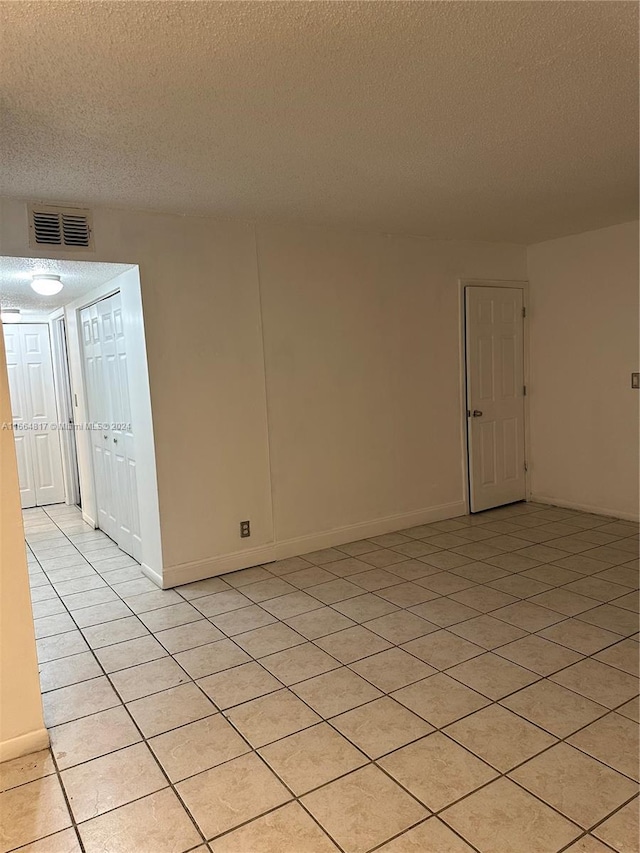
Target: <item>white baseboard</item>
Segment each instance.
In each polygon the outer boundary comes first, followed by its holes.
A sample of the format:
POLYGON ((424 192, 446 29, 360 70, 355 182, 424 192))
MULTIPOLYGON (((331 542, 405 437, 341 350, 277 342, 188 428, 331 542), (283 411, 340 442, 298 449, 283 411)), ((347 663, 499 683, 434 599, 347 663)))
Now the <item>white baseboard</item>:
POLYGON ((48 748, 49 744, 49 735, 46 728, 42 728, 9 740, 0 742, 0 762, 8 761, 35 752, 48 748))
POLYGON ((142 562, 141 567, 142 573, 156 584, 161 589, 167 587, 163 587, 163 579, 161 575, 153 569, 146 564, 142 562))
POLYGON ((416 511, 334 529, 326 532, 265 544, 255 548, 203 560, 186 563, 164 569, 162 582, 158 583, 158 574, 143 565, 143 573, 160 586, 167 588, 274 561, 279 560, 346 543, 466 514, 467 508, 464 500, 416 511))
POLYGON ((98 528, 96 521, 83 511, 82 514, 82 520, 94 529, 98 528))
POLYGON ((583 504, 573 501, 568 501, 561 499, 536 493, 532 493, 529 499, 533 502, 542 503, 564 508, 577 510, 583 512, 636 522, 640 521, 640 516, 638 513, 628 512, 587 504, 583 504))

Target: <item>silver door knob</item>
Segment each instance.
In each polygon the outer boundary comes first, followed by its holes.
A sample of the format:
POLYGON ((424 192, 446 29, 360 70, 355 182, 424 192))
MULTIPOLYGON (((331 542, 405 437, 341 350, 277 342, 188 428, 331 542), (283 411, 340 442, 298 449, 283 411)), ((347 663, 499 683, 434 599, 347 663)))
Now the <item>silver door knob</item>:
POLYGON ((483 414, 483 412, 479 410, 475 409, 474 408, 472 415, 474 417, 481 417, 483 414))

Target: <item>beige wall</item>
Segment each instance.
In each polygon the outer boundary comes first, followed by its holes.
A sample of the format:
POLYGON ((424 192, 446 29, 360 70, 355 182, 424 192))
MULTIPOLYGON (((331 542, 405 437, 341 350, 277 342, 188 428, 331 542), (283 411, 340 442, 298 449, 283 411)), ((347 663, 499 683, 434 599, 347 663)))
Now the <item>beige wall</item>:
MULTIPOLYGON (((210 219, 98 209, 94 211, 96 252, 86 259, 139 264, 142 292, 156 452, 165 585, 187 580, 465 511, 459 348, 460 319, 458 278, 525 279, 526 250, 520 246, 347 233, 318 228, 271 227, 210 219), (251 519, 252 538, 240 541, 238 525, 242 519, 251 519)), ((0 255, 29 256, 26 204, 4 199, 0 224, 0 255)))
MULTIPOLYGON (((48 746, 48 737, 43 721, 38 669, 19 493, 13 433, 9 429, 0 429, 0 761, 4 761, 48 746)), ((12 423, 3 336, 0 328, 0 423, 12 423)))
POLYGON ((638 417, 640 392, 630 389, 630 372, 639 370, 638 305, 638 222, 629 223, 534 245, 528 248, 531 314, 531 394, 530 398, 531 436, 530 474, 533 498, 630 518, 638 518, 638 417))

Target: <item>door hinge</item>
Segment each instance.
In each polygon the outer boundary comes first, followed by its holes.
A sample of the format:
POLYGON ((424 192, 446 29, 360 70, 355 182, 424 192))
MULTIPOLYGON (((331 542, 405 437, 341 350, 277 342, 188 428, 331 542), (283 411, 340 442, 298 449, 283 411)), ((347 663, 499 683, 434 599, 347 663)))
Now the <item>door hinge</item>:
POLYGON ((526 460, 524 462, 524 469, 526 473, 528 470, 528 464, 526 460))
POLYGON ((525 384, 523 387, 523 396, 527 396, 527 387, 525 384))
POLYGON ((522 310, 522 317, 525 318, 526 316, 526 307, 523 307, 522 310))

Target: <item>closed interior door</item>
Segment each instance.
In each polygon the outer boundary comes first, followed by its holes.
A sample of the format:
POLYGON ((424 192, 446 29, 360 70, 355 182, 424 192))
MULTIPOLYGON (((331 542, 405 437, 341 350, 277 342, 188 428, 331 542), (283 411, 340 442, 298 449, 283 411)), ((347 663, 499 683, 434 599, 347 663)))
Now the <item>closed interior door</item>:
POLYGON ((524 412, 523 313, 523 292, 520 288, 470 286, 465 288, 466 318, 466 371, 470 504, 471 511, 475 512, 525 499, 524 412))
POLYGON ((3 327, 6 346, 9 381, 22 508, 64 502, 64 483, 52 363, 51 347, 48 324, 9 324, 3 327))
POLYGON ((141 558, 141 544, 137 495, 135 445, 130 409, 126 346, 120 292, 88 307, 81 312, 81 321, 86 390, 89 418, 95 428, 90 430, 93 458, 98 524, 122 549, 137 559, 141 558))

